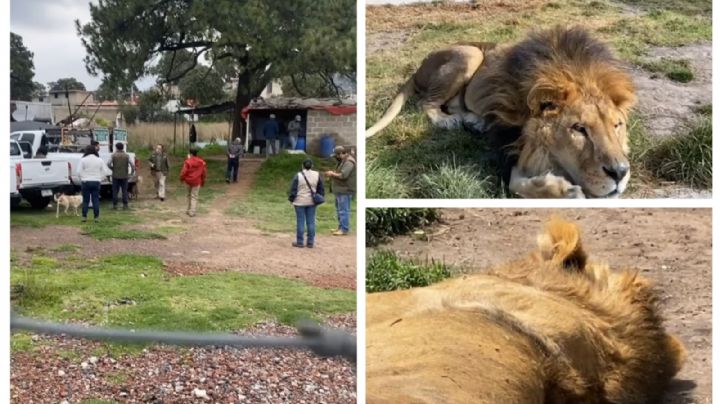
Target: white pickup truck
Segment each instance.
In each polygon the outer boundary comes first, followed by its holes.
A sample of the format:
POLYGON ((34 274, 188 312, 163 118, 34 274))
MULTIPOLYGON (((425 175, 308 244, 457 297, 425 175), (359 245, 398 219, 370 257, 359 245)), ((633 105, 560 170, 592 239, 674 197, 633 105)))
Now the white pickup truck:
MULTIPOLYGON (((82 156, 82 149, 93 141, 98 141, 100 147, 99 156, 106 164, 110 162, 115 143, 122 142, 127 152, 127 130, 115 128, 111 130, 100 128, 90 130, 55 128, 46 130, 32 130, 16 131, 11 133, 11 139, 31 143, 33 155, 36 155, 41 146, 48 148, 48 157, 62 158, 68 160, 72 165, 71 182, 75 190, 79 192, 81 184, 79 174, 79 163, 82 156)), ((128 182, 131 192, 136 185, 137 179, 137 171, 140 161, 135 159, 135 154, 128 152, 130 177, 128 182)), ((101 182, 101 192, 105 195, 111 194, 111 183, 106 179, 101 182)))
POLYGON ((22 150, 18 141, 10 140, 10 175, 10 195, 11 207, 17 207, 24 198, 34 209, 44 209, 52 200, 54 192, 70 192, 72 188, 70 177, 72 169, 71 164, 68 160, 55 156, 39 159, 25 159, 22 150))

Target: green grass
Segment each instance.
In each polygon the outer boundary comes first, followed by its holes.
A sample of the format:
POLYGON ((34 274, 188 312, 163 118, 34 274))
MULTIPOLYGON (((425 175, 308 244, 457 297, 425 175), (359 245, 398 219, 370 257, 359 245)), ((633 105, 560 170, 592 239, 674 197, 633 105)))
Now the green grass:
MULTIPOLYGON (((298 282, 276 277, 228 272, 194 276, 174 277, 167 274, 159 258, 130 255, 118 255, 76 263, 61 262, 57 265, 33 264, 26 267, 13 266, 10 273, 13 307, 19 314, 56 321, 79 321, 96 325, 143 329, 203 331, 229 331, 243 329, 261 320, 274 319, 286 324, 293 324, 301 318, 320 318, 329 314, 352 312, 355 308, 355 293, 350 290, 317 288, 298 282)), ((12 343, 15 350, 26 349, 32 344, 22 334, 12 343)))
POLYGON ((435 209, 397 208, 368 208, 366 211, 366 246, 373 246, 386 241, 392 236, 407 233, 415 229, 434 223, 440 219, 440 212, 435 209))
MULTIPOLYGON (((561 24, 586 26, 611 45, 624 61, 658 71, 675 81, 686 82, 693 79, 692 71, 684 61, 670 60, 649 63, 647 59, 651 47, 660 46, 674 47, 711 40, 710 2, 706 0, 669 0, 623 0, 628 4, 641 7, 642 12, 629 14, 619 3, 608 1, 557 0, 548 2, 534 11, 504 11, 500 8, 493 12, 493 18, 479 22, 472 18, 463 18, 459 10, 456 18, 433 17, 433 5, 427 4, 429 19, 411 28, 408 41, 389 52, 370 53, 367 59, 367 121, 368 127, 378 120, 401 86, 431 51, 461 40, 484 41, 506 43, 521 39, 529 30, 561 24)), ((445 130, 432 127, 423 113, 416 105, 416 99, 410 99, 394 122, 367 143, 367 174, 366 189, 368 198, 493 198, 507 196, 497 187, 499 183, 489 147, 480 136, 473 136, 462 130, 445 130)))
POLYGON ((366 274, 366 289, 368 293, 396 290, 427 286, 452 276, 452 269, 443 263, 431 261, 418 262, 402 259, 393 251, 380 251, 372 253, 368 260, 366 274))
MULTIPOLYGON (((141 224, 145 219, 136 211, 112 210, 110 201, 101 202, 100 217, 100 223, 95 224, 92 219, 92 213, 89 213, 89 219, 87 223, 82 223, 79 217, 71 215, 66 216, 61 213, 59 218, 55 218, 55 212, 50 210, 35 210, 26 208, 11 211, 11 227, 23 226, 41 228, 52 225, 81 227, 81 233, 99 240, 114 239, 165 239, 164 235, 157 232, 138 229, 132 229, 132 225, 141 224)), ((57 252, 67 252, 72 246, 65 245, 58 247, 62 250, 57 252)))
MULTIPOLYGON (((248 217, 257 221, 257 226, 264 231, 277 232, 294 232, 296 224, 295 212, 287 198, 293 176, 300 170, 302 163, 309 156, 301 154, 294 154, 282 153, 264 160, 258 172, 252 189, 244 200, 233 204, 228 210, 230 214, 248 217)), ((329 190, 330 186, 329 182, 324 180, 326 202, 317 208, 317 232, 321 233, 338 228, 333 194, 329 190)), ((335 168, 335 162, 314 157, 314 169, 321 171, 335 168)), ((354 199, 351 205, 351 231, 355 230, 356 208, 356 203, 354 199)))
POLYGON ((680 59, 662 58, 659 60, 643 63, 643 68, 651 72, 660 73, 664 74, 668 79, 683 83, 688 83, 694 79, 694 75, 691 66, 690 61, 686 59, 680 59))

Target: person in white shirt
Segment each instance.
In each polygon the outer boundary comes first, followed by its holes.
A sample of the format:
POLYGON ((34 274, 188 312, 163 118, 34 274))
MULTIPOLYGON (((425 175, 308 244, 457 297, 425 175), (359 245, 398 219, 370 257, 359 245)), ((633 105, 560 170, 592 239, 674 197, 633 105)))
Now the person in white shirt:
POLYGON ((100 207, 99 200, 100 186, 102 179, 112 174, 112 172, 102 159, 98 157, 98 152, 95 146, 91 145, 85 149, 84 154, 80 162, 80 170, 81 190, 83 199, 82 212, 82 222, 86 222, 91 199, 94 216, 94 221, 98 223, 100 212, 100 207))

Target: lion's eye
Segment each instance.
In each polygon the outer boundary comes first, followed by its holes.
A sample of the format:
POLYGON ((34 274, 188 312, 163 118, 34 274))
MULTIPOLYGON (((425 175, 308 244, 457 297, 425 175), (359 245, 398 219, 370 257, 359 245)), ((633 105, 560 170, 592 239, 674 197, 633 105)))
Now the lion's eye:
POLYGON ((578 123, 577 123, 572 126, 572 128, 573 130, 582 134, 585 136, 587 136, 587 132, 586 128, 582 125, 578 123))

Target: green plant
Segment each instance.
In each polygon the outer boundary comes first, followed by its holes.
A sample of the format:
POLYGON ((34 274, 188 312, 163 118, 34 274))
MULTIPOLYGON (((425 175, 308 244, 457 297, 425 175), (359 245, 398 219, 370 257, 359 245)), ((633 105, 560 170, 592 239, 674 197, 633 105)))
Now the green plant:
POLYGON ((711 117, 704 116, 700 118, 690 126, 686 133, 679 133, 656 144, 647 153, 645 157, 645 163, 648 168, 659 177, 673 181, 680 181, 693 187, 708 188, 712 187, 712 126, 711 117))
POLYGON ((366 176, 367 198, 378 198, 382 199, 387 198, 409 198, 412 192, 410 186, 404 182, 402 177, 398 170, 397 166, 383 166, 374 161, 367 165, 366 176))
POLYGON ((493 198, 493 177, 489 177, 482 178, 476 174, 479 170, 472 166, 458 166, 454 164, 445 163, 425 174, 421 175, 418 181, 418 187, 421 191, 421 196, 426 198, 435 199, 458 199, 489 198, 493 198))
POLYGON ((452 276, 451 268, 443 263, 432 261, 428 261, 420 263, 402 259, 394 252, 390 251, 380 251, 372 254, 368 260, 366 272, 366 289, 368 293, 387 291, 426 286, 452 276))
POLYGON ((393 235, 404 234, 416 228, 428 225, 440 219, 440 212, 435 209, 392 208, 391 208, 369 208, 366 212, 366 245, 373 246, 383 242, 393 235))
POLYGON ((671 80, 684 83, 690 82, 695 78, 689 60, 685 59, 678 59, 662 58, 659 60, 645 63, 641 66, 651 72, 663 73, 668 78, 671 80))

